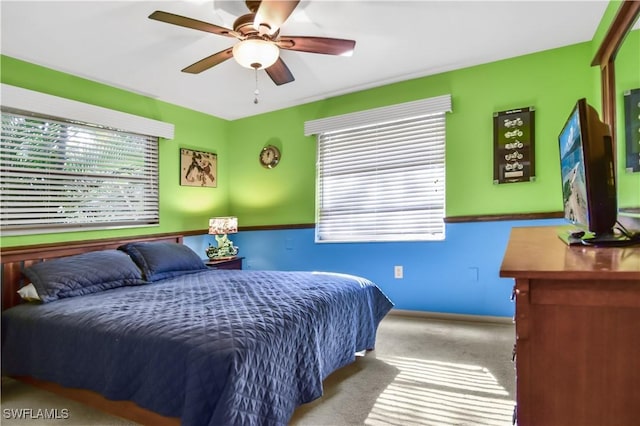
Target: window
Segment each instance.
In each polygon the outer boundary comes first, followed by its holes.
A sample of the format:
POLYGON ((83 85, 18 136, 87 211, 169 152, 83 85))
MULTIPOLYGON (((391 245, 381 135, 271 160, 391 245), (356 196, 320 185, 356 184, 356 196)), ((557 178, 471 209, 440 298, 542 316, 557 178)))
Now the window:
POLYGON ((316 242, 443 240, 445 233, 444 221, 445 207, 445 112, 451 110, 450 95, 434 98, 305 123, 305 134, 317 134, 318 146, 316 242))
POLYGON ((76 228, 90 226, 117 226, 157 224, 159 220, 158 200, 157 151, 157 138, 116 131, 2 111, 2 136, 0 144, 0 185, 2 204, 2 212, 0 219, 3 231, 49 228, 76 228))
MULTIPOLYGON (((3 98, 2 129, 0 143, 0 227, 4 235, 12 235, 159 224, 158 175, 158 137, 124 130, 118 130, 104 125, 84 123, 11 108, 3 98)), ((97 107, 40 94, 46 97, 54 109, 71 103, 75 109, 80 105, 100 114, 102 109, 97 107)), ((155 124, 159 122, 109 110, 107 121, 116 122, 124 117, 125 121, 138 118, 155 124)), ((3 85, 3 97, 17 94, 3 85)), ((173 125, 165 135, 172 136, 173 125)))

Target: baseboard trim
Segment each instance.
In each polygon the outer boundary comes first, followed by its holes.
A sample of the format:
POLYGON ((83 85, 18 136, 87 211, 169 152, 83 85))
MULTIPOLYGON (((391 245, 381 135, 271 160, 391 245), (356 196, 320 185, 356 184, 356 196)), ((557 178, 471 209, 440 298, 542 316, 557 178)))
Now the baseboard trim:
POLYGON ((473 322, 485 322, 505 324, 513 324, 513 317, 490 316, 447 313, 424 311, 407 310, 397 309, 392 309, 389 313, 389 315, 427 319, 434 319, 473 322))

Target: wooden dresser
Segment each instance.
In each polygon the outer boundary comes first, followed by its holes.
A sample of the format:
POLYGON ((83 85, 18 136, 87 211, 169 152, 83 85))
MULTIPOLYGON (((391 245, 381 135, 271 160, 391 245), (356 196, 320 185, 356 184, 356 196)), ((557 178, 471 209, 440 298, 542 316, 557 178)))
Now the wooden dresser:
POLYGON ((500 271, 500 276, 516 278, 514 286, 516 342, 515 349, 517 426, 619 425, 624 426, 640 424, 640 247, 613 248, 569 247, 558 238, 555 227, 513 228, 500 271))

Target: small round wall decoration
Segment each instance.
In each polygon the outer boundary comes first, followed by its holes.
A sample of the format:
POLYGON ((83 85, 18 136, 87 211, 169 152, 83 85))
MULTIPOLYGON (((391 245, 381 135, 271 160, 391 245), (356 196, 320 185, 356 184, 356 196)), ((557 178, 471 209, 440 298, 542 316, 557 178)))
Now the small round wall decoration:
POLYGON ((274 168, 279 162, 281 157, 280 150, 276 147, 272 145, 266 145, 261 151, 259 156, 259 160, 261 165, 266 168, 274 168))

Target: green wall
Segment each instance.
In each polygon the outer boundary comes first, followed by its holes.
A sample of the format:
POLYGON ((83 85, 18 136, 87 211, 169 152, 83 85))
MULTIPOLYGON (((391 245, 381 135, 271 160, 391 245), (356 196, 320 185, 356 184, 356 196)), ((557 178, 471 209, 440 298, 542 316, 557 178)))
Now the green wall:
MULTIPOLYGON (((11 246, 95 238, 205 229, 208 216, 231 214, 237 215, 242 226, 313 223, 315 219, 315 174, 316 146, 314 137, 304 137, 304 121, 451 93, 454 111, 447 115, 447 186, 446 215, 452 217, 459 216, 559 211, 561 207, 557 142, 557 135, 576 100, 583 96, 600 110, 599 71, 590 65, 600 29, 593 41, 402 82, 230 122, 191 110, 1 55, 1 82, 175 124, 175 140, 160 140, 160 225, 156 227, 9 237, 0 239, 1 246, 11 246), (536 111, 536 180, 532 182, 493 185, 493 112, 520 107, 534 107, 536 111), (179 148, 201 149, 218 154, 218 189, 179 186, 179 148), (264 169, 258 162, 258 154, 265 144, 276 144, 282 152, 282 162, 274 169, 264 169)), ((637 31, 629 37, 618 57, 618 85, 620 91, 640 86, 639 35, 637 31)), ((619 168, 620 204, 626 206, 640 206, 640 173, 626 175, 621 164, 619 168)), ((624 127, 621 121, 622 101, 619 95, 619 135, 624 127)), ((602 20, 612 19, 612 4, 602 20)))
POLYGON ((447 186, 446 215, 454 216, 560 211, 561 207, 561 189, 558 162, 557 136, 578 97, 587 97, 590 102, 598 100, 599 92, 593 85, 595 70, 590 67, 592 53, 589 42, 389 85, 283 110, 230 122, 229 138, 237 149, 232 150, 229 157, 233 190, 230 194, 230 208, 233 214, 238 215, 243 226, 253 225, 315 222, 315 138, 303 135, 304 121, 450 93, 452 97, 453 112, 447 115, 447 139, 446 144, 447 186), (534 107, 536 111, 536 180, 532 182, 498 185, 493 185, 493 113, 520 107, 534 107), (262 169, 257 160, 258 151, 270 141, 276 141, 282 149, 282 162, 273 170, 262 169))
POLYGON ((206 228, 208 219, 211 215, 228 215, 229 173, 227 161, 218 161, 218 185, 217 189, 179 186, 179 148, 191 148, 217 153, 220 159, 228 157, 227 128, 229 122, 215 117, 139 95, 4 56, 0 56, 1 83, 20 87, 171 123, 175 124, 175 139, 159 141, 160 226, 102 231, 90 231, 9 237, 3 236, 0 240, 2 247, 42 243, 182 231, 206 228))

